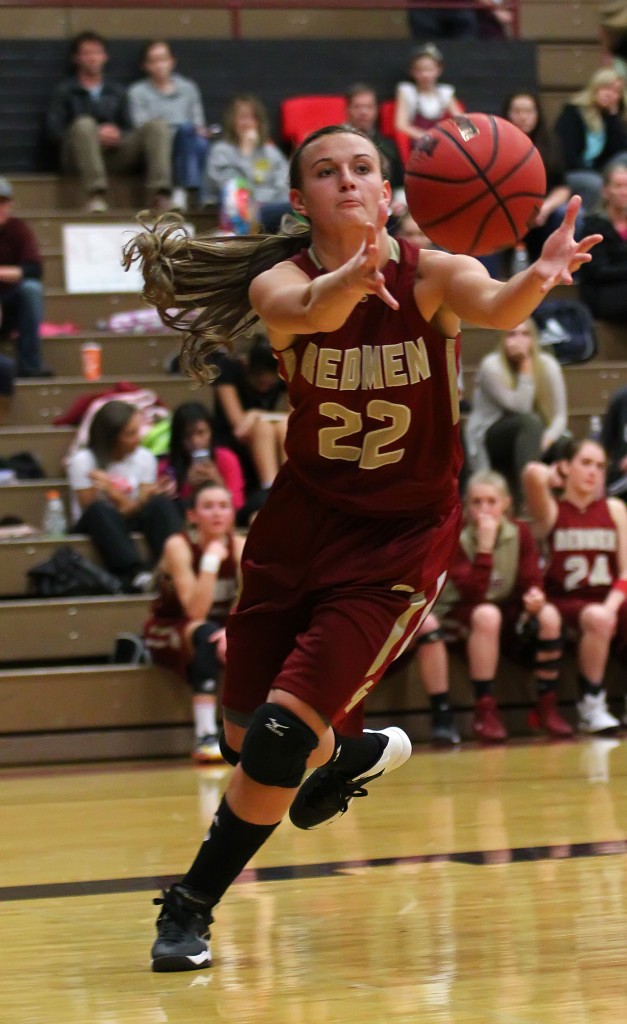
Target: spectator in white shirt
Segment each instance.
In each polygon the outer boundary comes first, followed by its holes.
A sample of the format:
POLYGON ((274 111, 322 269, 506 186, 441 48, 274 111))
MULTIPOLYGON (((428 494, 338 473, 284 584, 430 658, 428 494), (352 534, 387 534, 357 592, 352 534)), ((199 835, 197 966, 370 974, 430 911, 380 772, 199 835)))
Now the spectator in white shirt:
POLYGON ((120 578, 130 593, 150 589, 152 577, 147 564, 132 535, 133 531, 143 531, 154 564, 160 556, 165 539, 182 528, 182 517, 174 501, 169 497, 173 484, 169 478, 158 478, 156 456, 140 444, 140 414, 133 405, 113 399, 101 407, 91 421, 87 448, 77 450, 70 458, 67 469, 72 495, 73 532, 88 534, 99 552, 106 568, 120 578))

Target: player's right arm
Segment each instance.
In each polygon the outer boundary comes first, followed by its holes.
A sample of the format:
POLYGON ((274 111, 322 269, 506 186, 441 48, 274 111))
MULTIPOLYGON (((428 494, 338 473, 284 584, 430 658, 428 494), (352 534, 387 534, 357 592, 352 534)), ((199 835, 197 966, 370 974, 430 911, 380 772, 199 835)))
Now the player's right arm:
POLYGON ((541 539, 547 536, 555 524, 558 512, 558 505, 551 491, 554 471, 554 467, 536 462, 529 462, 522 471, 522 482, 530 513, 534 523, 534 531, 541 539))
MULTIPOLYGON (((290 346, 294 335, 336 331, 341 327, 360 300, 367 294, 376 294, 393 309, 398 309, 398 304, 385 287, 383 272, 379 269, 381 240, 373 224, 367 224, 364 242, 355 254, 339 267, 311 280, 300 268, 289 262, 280 263, 256 277, 250 285, 249 296, 253 308, 269 330, 273 348, 281 350, 290 346)), ((386 245, 388 236, 383 235, 386 245)))
POLYGON ((214 572, 202 571, 202 563, 198 575, 194 572, 190 548, 181 535, 174 534, 168 538, 165 544, 160 567, 163 572, 170 576, 178 597, 187 617, 191 620, 205 620, 213 602, 219 565, 226 556, 225 546, 219 541, 212 541, 207 547, 205 554, 215 554, 219 560, 218 569, 214 572))

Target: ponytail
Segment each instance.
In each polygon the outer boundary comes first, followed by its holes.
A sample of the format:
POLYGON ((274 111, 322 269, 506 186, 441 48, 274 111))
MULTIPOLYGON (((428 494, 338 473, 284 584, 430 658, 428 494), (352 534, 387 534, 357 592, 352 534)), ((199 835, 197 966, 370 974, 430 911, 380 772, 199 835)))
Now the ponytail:
POLYGON ((123 251, 123 264, 126 270, 134 263, 138 263, 144 279, 143 300, 156 308, 163 323, 184 334, 180 353, 182 369, 201 382, 211 381, 216 375, 210 364, 211 354, 220 347, 231 347, 236 338, 249 330, 259 319, 249 303, 248 290, 253 279, 276 264, 289 258, 309 244, 309 227, 290 217, 283 217, 280 235, 214 236, 191 237, 179 214, 163 214, 152 226, 139 217, 144 229, 126 244, 123 251))

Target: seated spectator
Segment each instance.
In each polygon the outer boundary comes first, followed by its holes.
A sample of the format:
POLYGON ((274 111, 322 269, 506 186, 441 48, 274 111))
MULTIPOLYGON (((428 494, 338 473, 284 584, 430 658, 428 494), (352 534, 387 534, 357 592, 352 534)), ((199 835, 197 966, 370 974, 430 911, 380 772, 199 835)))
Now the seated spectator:
POLYGON ((200 402, 191 401, 180 404, 174 411, 171 423, 168 455, 159 460, 159 474, 171 476, 175 485, 174 496, 185 508, 200 484, 212 482, 229 491, 235 512, 244 506, 244 479, 242 469, 237 455, 227 447, 213 446, 213 426, 210 411, 200 402))
POLYGON ((529 723, 556 737, 572 736, 572 730, 558 713, 556 695, 562 649, 560 616, 554 605, 548 603, 544 592, 538 551, 527 523, 509 519, 510 497, 505 478, 491 471, 481 471, 470 476, 465 502, 466 520, 444 589, 435 606, 434 612, 446 628, 454 628, 465 642, 470 675, 476 701, 472 728, 476 738, 486 743, 503 742, 508 734, 499 714, 493 692, 500 651, 531 659, 537 691, 537 702, 529 723))
POLYGON ((627 2, 615 2, 603 5, 600 11, 600 37, 602 49, 602 65, 612 67, 623 79, 627 79, 627 2))
POLYGON ((170 127, 162 119, 153 120, 133 129, 125 87, 104 77, 104 69, 109 57, 107 42, 97 33, 86 31, 76 36, 71 43, 70 54, 75 74, 58 85, 54 92, 47 120, 48 135, 59 148, 62 169, 66 172, 79 174, 86 197, 86 209, 93 214, 107 211, 108 174, 136 171, 144 167, 148 203, 158 210, 170 209, 172 184, 171 161, 172 142, 170 127))
POLYGON ((233 532, 234 514, 231 496, 227 490, 214 482, 207 481, 199 485, 187 514, 187 529, 168 537, 160 561, 157 581, 158 595, 152 606, 152 613, 144 628, 144 641, 155 663, 171 668, 188 681, 193 691, 193 709, 196 741, 192 757, 199 762, 221 761, 216 715, 216 693, 226 653, 225 622, 239 589, 239 570, 244 540, 233 532))
POLYGON ((258 210, 258 217, 264 231, 273 232, 277 230, 282 216, 290 210, 287 159, 269 138, 268 118, 265 108, 259 99, 251 94, 237 94, 230 102, 225 112, 223 122, 223 137, 213 144, 209 158, 208 179, 212 197, 219 201, 227 184, 235 179, 245 180, 258 210))
POLYGON ((556 133, 560 139, 566 172, 566 182, 573 192, 582 196, 584 212, 591 212, 598 204, 602 188, 602 173, 608 163, 619 156, 627 158, 627 130, 623 119, 625 112, 625 81, 611 68, 602 68, 593 74, 587 86, 573 97, 564 107, 555 124, 556 133))
POLYGON ((398 224, 394 232, 395 238, 402 238, 414 245, 420 248, 432 249, 436 248, 429 238, 426 236, 420 227, 414 220, 410 213, 408 212, 399 218, 398 224))
POLYGON ((391 208, 393 215, 400 216, 407 208, 404 192, 404 171, 400 155, 394 140, 388 136, 382 135, 378 129, 378 121, 379 111, 376 90, 366 83, 355 83, 346 90, 347 117, 346 121, 353 127, 367 135, 383 154, 387 161, 387 176, 393 190, 393 197, 391 208))
POLYGON ((396 130, 405 133, 415 143, 431 128, 446 117, 462 113, 463 109, 455 96, 455 91, 453 85, 443 84, 438 81, 443 70, 443 58, 441 52, 435 45, 428 43, 413 51, 409 71, 411 82, 402 82, 397 86, 396 95, 395 124, 396 130))
POLYGON ((129 592, 141 592, 152 587, 152 574, 132 536, 133 531, 143 531, 153 560, 159 560, 166 538, 181 529, 182 516, 171 497, 174 485, 168 477, 157 478, 157 458, 140 443, 140 414, 136 408, 122 401, 112 400, 101 406, 90 423, 87 447, 74 452, 68 461, 67 472, 71 490, 74 523, 73 532, 88 534, 99 552, 107 569, 119 577, 129 592))
POLYGON ((18 377, 48 377, 52 375, 51 371, 42 365, 40 328, 43 318, 44 295, 42 281, 42 261, 38 243, 32 228, 23 220, 12 215, 13 188, 7 178, 0 178, 0 310, 2 314, 1 332, 15 343, 16 348, 18 377))
POLYGON ((581 268, 578 278, 580 297, 597 319, 624 324, 627 320, 627 155, 607 166, 603 174, 602 208, 584 217, 583 230, 598 232, 604 237, 596 247, 593 263, 581 268))
POLYGON ((419 40, 451 38, 472 38, 477 36, 477 22, 476 11, 472 9, 454 8, 447 8, 443 6, 437 6, 437 0, 433 7, 414 8, 407 11, 407 17, 410 30, 413 38, 419 40))
POLYGON ((265 492, 270 488, 285 458, 284 448, 288 414, 281 408, 286 392, 286 386, 279 376, 278 365, 266 336, 258 333, 254 338, 247 356, 239 358, 223 353, 213 353, 212 360, 220 371, 215 383, 215 407, 214 418, 216 443, 226 445, 239 455, 248 473, 248 486, 258 487, 265 492))
POLYGON ((532 226, 523 240, 531 263, 539 258, 544 241, 562 221, 566 203, 570 197, 572 191, 566 183, 564 163, 557 138, 551 134, 546 125, 538 96, 533 92, 521 91, 510 94, 504 102, 501 113, 504 118, 512 123, 527 135, 539 152, 545 168, 547 180, 546 196, 532 226))
POLYGON ((511 33, 514 19, 512 10, 507 6, 507 0, 477 0, 482 4, 482 8, 476 10, 477 24, 477 33, 480 39, 506 39, 511 33))
POLYGON ((466 427, 466 444, 471 471, 490 468, 504 474, 519 508, 522 499, 520 475, 524 466, 550 449, 567 430, 567 395, 562 370, 555 357, 539 350, 537 329, 533 320, 529 319, 503 335, 496 350, 482 359, 475 379, 471 410, 466 427))
POLYGON ((609 491, 627 500, 627 387, 623 387, 614 392, 611 396, 602 423, 601 442, 608 458, 607 483, 609 491))
POLYGON ((143 48, 140 59, 140 67, 147 77, 129 86, 128 93, 131 120, 135 128, 140 128, 154 120, 164 120, 170 127, 173 138, 172 151, 174 188, 172 194, 172 207, 185 213, 188 206, 188 191, 193 190, 196 195, 197 205, 203 206, 206 198, 206 175, 210 133, 207 129, 200 90, 194 82, 174 72, 176 62, 169 44, 161 40, 148 42, 143 48))
MULTIPOLYGON (((565 459, 552 466, 531 462, 524 470, 524 486, 536 533, 545 543, 547 550, 545 585, 547 596, 558 608, 566 628, 576 635, 581 700, 577 705, 580 731, 590 733, 600 733, 617 728, 620 722, 608 711, 604 677, 611 648, 625 665, 627 653, 627 511, 622 500, 604 495, 606 456, 599 442, 587 439, 573 443, 565 459), (554 490, 561 490, 561 498, 554 497, 554 490)), ((627 725, 627 707, 622 721, 627 725)))

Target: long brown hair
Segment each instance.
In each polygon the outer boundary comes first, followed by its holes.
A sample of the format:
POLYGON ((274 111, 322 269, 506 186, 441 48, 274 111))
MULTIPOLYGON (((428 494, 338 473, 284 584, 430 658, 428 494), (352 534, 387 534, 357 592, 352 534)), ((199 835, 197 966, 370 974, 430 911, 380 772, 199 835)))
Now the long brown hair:
MULTIPOLYGON (((545 426, 551 422, 555 413, 555 405, 552 391, 546 371, 542 362, 539 334, 537 326, 533 318, 529 318, 523 322, 529 330, 532 340, 532 344, 530 353, 533 369, 533 374, 535 385, 534 409, 538 412, 545 426)), ((517 386, 518 382, 518 374, 514 371, 505 351, 506 331, 501 336, 497 350, 500 356, 502 370, 507 386, 514 391, 517 386)))
MULTIPOLYGON (((147 222, 147 213, 138 215, 144 229, 124 246, 123 263, 126 269, 138 262, 144 278, 143 300, 156 308, 164 324, 184 333, 181 349, 181 363, 187 373, 204 383, 217 375, 209 362, 212 352, 221 347, 231 347, 234 340, 249 330, 259 319, 250 304, 248 293, 251 282, 258 275, 294 255, 311 242, 309 224, 288 216, 282 220, 280 234, 219 237, 204 236, 190 237, 179 214, 164 214, 153 225, 147 222)), ((331 125, 310 134, 295 151, 290 162, 290 187, 299 189, 302 183, 300 157, 305 148, 320 137, 336 134, 353 134, 369 140, 364 133, 347 125, 331 125)))
POLYGON ((238 106, 246 104, 251 107, 253 115, 257 123, 257 128, 259 139, 259 145, 264 145, 269 140, 269 123, 268 116, 265 106, 257 96, 251 93, 237 93, 229 102, 223 115, 223 135, 225 140, 239 147, 241 141, 236 131, 236 119, 238 106))

